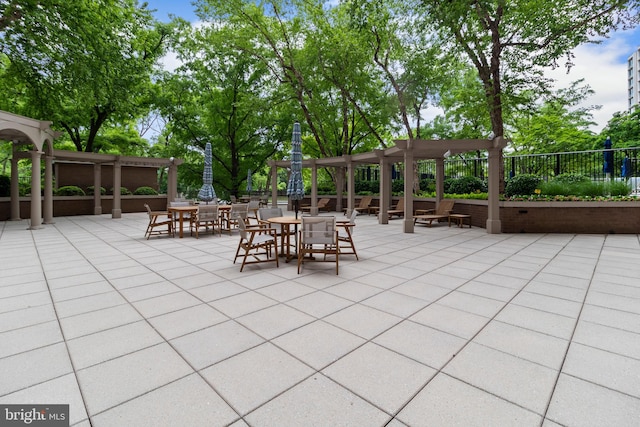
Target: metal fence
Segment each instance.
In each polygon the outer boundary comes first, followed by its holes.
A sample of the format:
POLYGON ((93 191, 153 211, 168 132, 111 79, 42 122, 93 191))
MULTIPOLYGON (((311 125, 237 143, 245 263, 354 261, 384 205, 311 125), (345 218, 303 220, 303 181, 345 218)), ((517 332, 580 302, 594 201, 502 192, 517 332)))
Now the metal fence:
MULTIPOLYGON (((557 175, 570 173, 584 175, 596 181, 608 178, 618 178, 622 176, 622 167, 625 157, 628 157, 629 176, 637 176, 640 172, 639 166, 640 156, 640 147, 601 150, 524 155, 504 155, 504 162, 505 179, 520 174, 534 174, 547 181, 557 175), (610 172, 605 171, 605 156, 612 156, 610 172)), ((445 178, 457 178, 465 176, 472 176, 485 180, 488 175, 488 159, 484 157, 471 158, 463 156, 456 156, 445 159, 445 178)), ((379 165, 358 166, 356 174, 356 181, 379 181, 379 165)), ((418 172, 421 179, 435 179, 436 169, 435 160, 423 160, 418 162, 418 172)), ((393 164, 392 173, 392 180, 402 179, 404 164, 393 164)))

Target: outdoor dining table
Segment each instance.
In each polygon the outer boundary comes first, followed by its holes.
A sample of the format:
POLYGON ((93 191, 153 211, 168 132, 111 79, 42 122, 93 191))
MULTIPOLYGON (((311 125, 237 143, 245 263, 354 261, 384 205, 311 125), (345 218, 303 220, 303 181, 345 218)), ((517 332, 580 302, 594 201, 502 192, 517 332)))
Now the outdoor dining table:
POLYGON ((285 262, 289 262, 293 257, 290 250, 290 238, 291 230, 290 228, 293 224, 297 229, 297 225, 302 223, 300 219, 294 217, 286 216, 280 217, 273 217, 265 220, 272 224, 279 224, 282 226, 281 241, 281 254, 285 254, 286 258, 285 262), (285 250, 285 245, 286 247, 286 253, 285 250))
POLYGON ((192 216, 197 213, 198 207, 197 205, 190 205, 188 206, 171 206, 167 208, 168 212, 178 214, 179 226, 179 238, 183 238, 183 232, 184 214, 189 212, 192 216))

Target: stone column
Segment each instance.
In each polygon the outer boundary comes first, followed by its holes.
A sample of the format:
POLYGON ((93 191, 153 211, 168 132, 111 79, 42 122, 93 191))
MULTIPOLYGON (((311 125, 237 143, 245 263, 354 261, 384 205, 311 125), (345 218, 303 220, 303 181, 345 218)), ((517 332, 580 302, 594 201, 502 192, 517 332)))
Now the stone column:
POLYGON ((391 172, 392 164, 384 155, 384 150, 376 150, 380 163, 379 167, 380 169, 380 190, 379 201, 380 205, 378 218, 379 224, 388 224, 388 209, 391 199, 391 172))
POLYGON ((486 229, 488 234, 496 234, 501 233, 501 224, 499 206, 500 169, 500 153, 501 149, 497 148, 492 148, 488 150, 489 157, 488 162, 488 217, 486 223, 486 229))
POLYGON ((436 161, 436 207, 444 197, 444 181, 445 173, 444 158, 437 158, 436 161))
POLYGON ((413 210, 413 198, 414 180, 413 165, 414 161, 413 148, 413 140, 407 140, 407 147, 404 151, 404 206, 403 227, 404 233, 414 233, 413 210))
POLYGON ((18 160, 16 148, 16 144, 14 141, 11 163, 11 190, 10 194, 11 196, 11 221, 17 221, 21 220, 20 211, 19 179, 18 160))
POLYGON ((346 215, 350 216, 352 212, 355 207, 355 181, 354 177, 355 173, 355 168, 350 156, 344 156, 347 163, 347 190, 348 194, 346 215))
POLYGON ((277 178, 277 166, 275 161, 269 161, 269 163, 271 170, 271 183, 272 201, 272 205, 271 203, 272 208, 276 208, 278 207, 277 202, 278 197, 277 178))
POLYGON ((345 172, 343 167, 338 166, 335 170, 336 172, 336 193, 337 197, 336 202, 336 210, 341 212, 342 208, 342 203, 344 183, 345 176, 345 172))
POLYGON ((42 220, 42 207, 41 184, 41 157, 42 153, 34 149, 31 153, 32 168, 31 187, 31 224, 29 229, 37 229, 41 228, 42 220))
POLYGON ((45 176, 44 180, 45 184, 44 193, 44 219, 44 224, 54 224, 53 217, 53 157, 49 155, 45 155, 45 176))
POLYGON ((121 207, 121 164, 118 157, 113 166, 113 174, 114 172, 113 181, 113 199, 112 218, 116 219, 121 217, 122 212, 121 207))
POLYGON ((174 162, 174 158, 171 156, 170 161, 168 168, 167 179, 167 201, 168 203, 176 199, 177 195, 177 166, 174 162))
POLYGON ((101 198, 102 200, 101 189, 101 163, 95 163, 93 167, 94 178, 93 182, 94 190, 94 215, 101 215, 102 213, 101 198))

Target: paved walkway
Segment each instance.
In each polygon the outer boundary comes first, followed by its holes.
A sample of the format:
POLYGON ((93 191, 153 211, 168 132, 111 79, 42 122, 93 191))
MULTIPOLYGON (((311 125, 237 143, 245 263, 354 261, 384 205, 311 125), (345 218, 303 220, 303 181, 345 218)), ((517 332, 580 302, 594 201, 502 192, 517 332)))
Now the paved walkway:
POLYGON ((109 215, 55 218, 56 223, 36 231, 26 230, 27 222, 0 222, 0 403, 69 403, 73 426, 393 426, 640 426, 640 245, 638 235, 579 235, 487 234, 483 228, 462 229, 441 224, 429 228, 418 226, 414 234, 401 234, 402 219, 382 227, 373 217, 358 216, 355 237, 361 261, 345 255, 337 277, 332 263, 310 263, 299 276, 292 264, 248 266, 242 274, 232 262, 238 235, 142 239, 147 220, 145 214, 127 214, 115 221, 109 215))

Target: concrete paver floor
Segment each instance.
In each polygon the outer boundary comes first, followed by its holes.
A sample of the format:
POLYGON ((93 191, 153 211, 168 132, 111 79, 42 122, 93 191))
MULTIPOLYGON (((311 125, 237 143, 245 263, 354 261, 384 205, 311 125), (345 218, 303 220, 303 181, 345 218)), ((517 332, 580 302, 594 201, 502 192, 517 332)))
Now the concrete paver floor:
POLYGON ((360 258, 342 256, 337 277, 332 263, 307 263, 299 276, 294 263, 251 265, 241 273, 233 261, 238 235, 143 239, 147 218, 145 214, 125 214, 115 221, 108 215, 55 218, 55 223, 30 232, 25 221, 0 223, 0 403, 69 403, 72 426, 519 426, 640 426, 640 246, 638 235, 487 234, 485 229, 448 227, 445 223, 428 227, 417 226, 414 234, 403 234, 401 218, 380 226, 374 217, 358 216, 354 237, 360 258))

